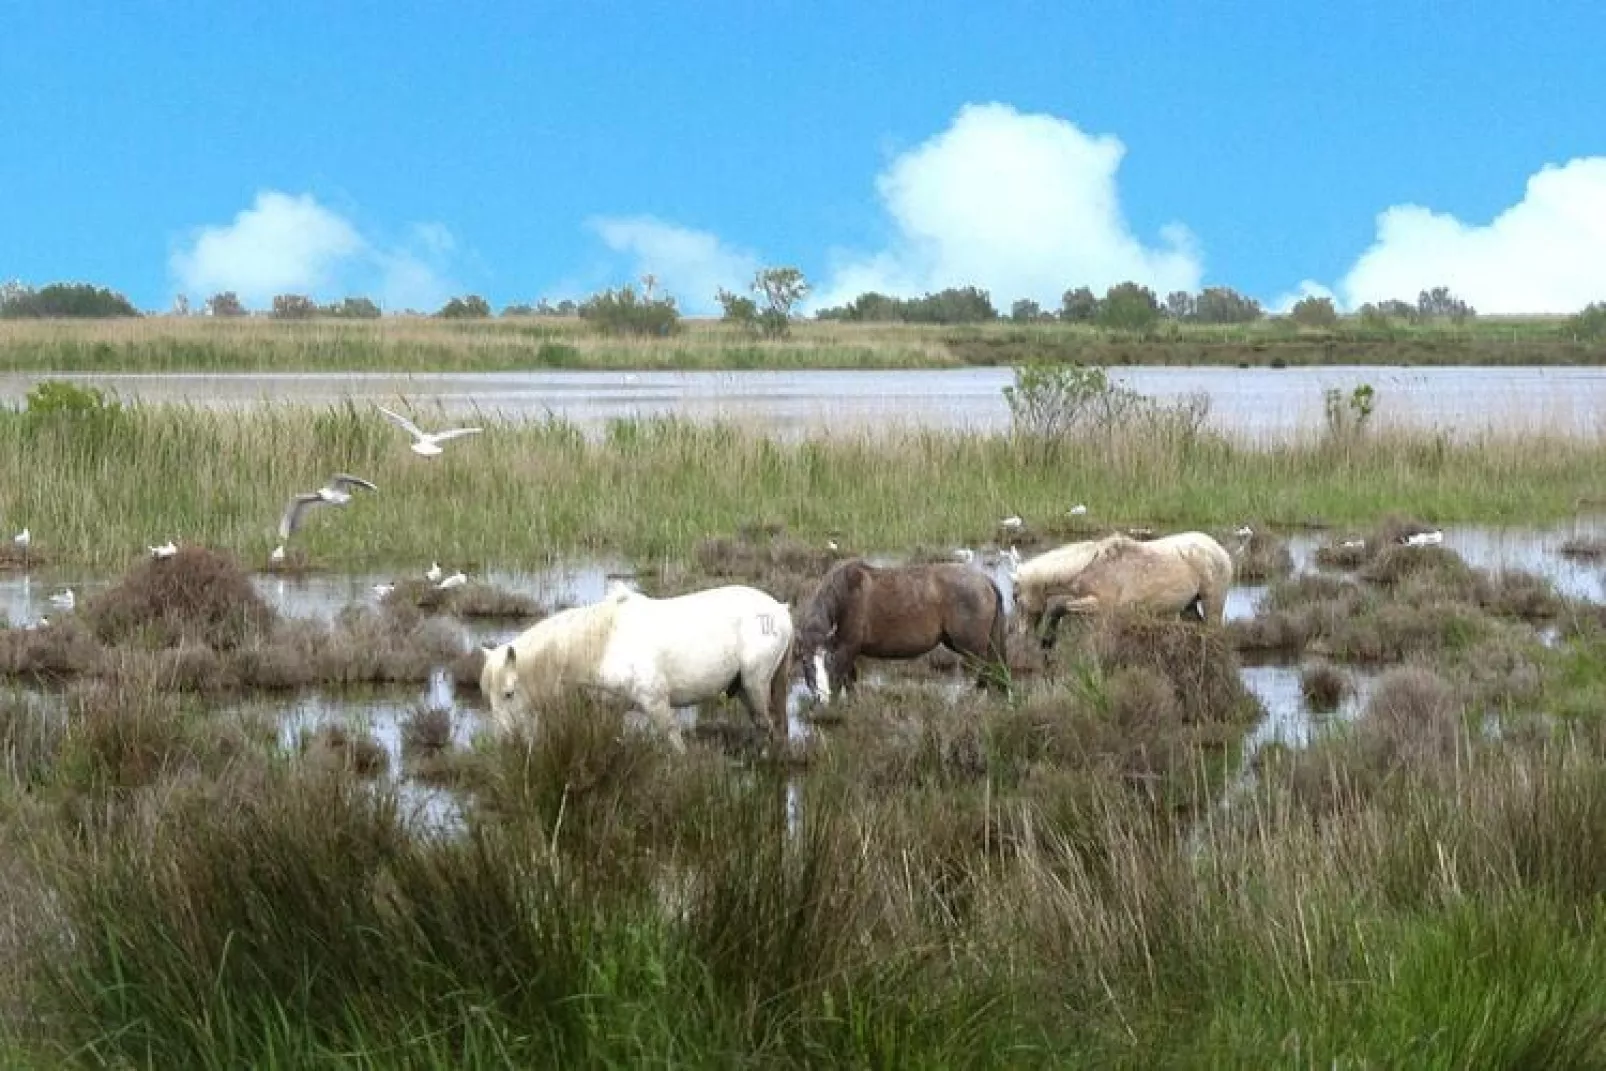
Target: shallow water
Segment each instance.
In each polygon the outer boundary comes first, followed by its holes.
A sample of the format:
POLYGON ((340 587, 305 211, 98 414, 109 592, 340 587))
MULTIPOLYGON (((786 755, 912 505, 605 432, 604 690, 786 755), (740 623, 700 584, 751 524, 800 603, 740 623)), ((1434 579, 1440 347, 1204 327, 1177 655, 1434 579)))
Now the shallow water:
MULTIPOLYGON (((423 690, 395 689, 363 697, 310 691, 293 699, 252 700, 230 709, 264 711, 279 722, 281 745, 295 751, 301 733, 331 722, 371 732, 388 753, 390 773, 421 828, 450 829, 462 822, 458 802, 450 791, 417 784, 402 775, 401 724, 411 711, 426 704, 454 711, 454 743, 465 747, 481 725, 477 697, 459 697, 446 673, 437 668, 423 690)), ((1549 578, 1565 596, 1606 602, 1606 571, 1599 564, 1570 561, 1559 554, 1561 544, 1574 535, 1606 537, 1606 518, 1595 517, 1542 528, 1501 528, 1467 525, 1445 527, 1445 545, 1479 569, 1523 568, 1549 578)), ((1313 714, 1301 699, 1298 665, 1256 665, 1241 670, 1246 686, 1262 701, 1268 716, 1247 735, 1242 750, 1246 760, 1268 744, 1305 747, 1323 726, 1356 717, 1370 693, 1377 673, 1345 667, 1356 689, 1333 714, 1313 714)), ((377 604, 373 585, 398 579, 393 573, 275 575, 258 573, 251 580, 266 600, 286 616, 330 619, 349 605, 377 604)), ((496 570, 472 579, 527 596, 548 607, 600 600, 611 580, 623 578, 634 587, 630 563, 620 560, 582 560, 529 571, 496 570)), ((59 613, 47 602, 50 595, 70 585, 82 600, 108 585, 108 577, 42 570, 0 574, 0 610, 11 623, 28 624, 59 613)), ((505 642, 527 627, 520 621, 463 621, 463 644, 505 642)), ((1315 549, 1344 535, 1336 532, 1296 533, 1287 540, 1297 571, 1315 570, 1315 549)), ((788 734, 794 742, 806 741, 813 732, 803 712, 811 700, 802 681, 794 681, 788 704, 788 734)), ((1254 616, 1267 586, 1242 584, 1230 590, 1225 612, 1230 621, 1254 616)), ((976 566, 993 578, 1009 601, 1009 563, 986 551, 977 555, 976 566)), ((958 675, 929 681, 938 692, 955 700, 971 691, 972 681, 958 675)), ((802 809, 802 787, 794 781, 786 792, 788 826, 795 828, 802 809)), ((862 684, 872 688, 894 677, 872 660, 861 669, 862 684)), ((677 711, 683 728, 695 728, 697 715, 692 707, 677 711)))
MULTIPOLYGON (((546 371, 519 373, 49 373, 109 388, 125 398, 236 408, 271 403, 331 404, 348 399, 388 404, 403 398, 446 419, 495 415, 517 420, 561 417, 585 427, 632 416, 677 415, 694 419, 728 419, 786 432, 909 424, 950 428, 1003 429, 1010 419, 1001 391, 1014 378, 1010 368, 867 371, 546 371)), ((1304 368, 1120 367, 1109 370, 1112 380, 1144 394, 1167 400, 1201 392, 1210 396, 1213 425, 1249 437, 1277 437, 1323 425, 1323 390, 1372 383, 1379 393, 1378 421, 1464 432, 1499 426, 1594 434, 1606 427, 1606 367, 1390 367, 1330 366, 1304 368)), ((42 374, 0 374, 0 404, 19 405, 42 374)))

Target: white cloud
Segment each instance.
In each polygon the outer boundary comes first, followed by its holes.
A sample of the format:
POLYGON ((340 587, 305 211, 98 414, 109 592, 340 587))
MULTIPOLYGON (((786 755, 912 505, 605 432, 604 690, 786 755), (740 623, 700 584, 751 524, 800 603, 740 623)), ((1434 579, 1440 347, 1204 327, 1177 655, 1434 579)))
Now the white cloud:
POLYGON ((651 217, 603 217, 591 221, 591 226, 611 250, 633 256, 635 279, 650 272, 656 279, 657 292, 673 295, 682 314, 703 314, 717 309, 716 292, 722 288, 745 294, 760 264, 756 256, 725 246, 714 234, 657 220, 651 217))
POLYGON ((412 224, 407 243, 386 246, 360 233, 348 219, 321 204, 310 194, 294 195, 265 189, 229 223, 201 227, 170 257, 169 268, 178 289, 198 301, 214 293, 232 289, 248 307, 267 307, 276 294, 299 293, 323 299, 362 295, 375 298, 387 309, 415 308, 432 311, 457 289, 446 274, 446 265, 457 247, 447 227, 437 223, 412 224))
POLYGON ((1306 279, 1300 282, 1293 291, 1279 296, 1266 304, 1267 311, 1276 315, 1282 315, 1288 313, 1296 303, 1307 297, 1325 297, 1337 303, 1336 297, 1332 290, 1316 281, 1306 279))
POLYGON ((1390 207, 1377 217, 1377 241, 1360 257, 1338 286, 1347 308, 1391 298, 1414 302, 1420 291, 1443 285, 1482 313, 1570 313, 1606 296, 1606 157, 1577 158, 1562 166, 1548 165, 1529 178, 1523 199, 1485 225, 1466 224, 1455 217, 1412 204, 1390 207))
POLYGON ((826 285, 820 288, 815 306, 841 304, 868 290, 904 296, 955 286, 974 285, 987 289, 997 307, 1025 297, 1056 307, 1064 290, 1085 284, 1098 292, 1129 278, 1161 292, 1198 289, 1202 270, 1193 238, 1185 227, 1174 223, 1161 228, 1158 246, 1147 246, 1132 233, 1120 209, 1116 177, 1126 147, 1115 137, 1086 134, 1069 121, 1042 114, 1023 114, 1004 104, 968 104, 945 131, 896 158, 877 180, 877 190, 897 233, 889 248, 869 255, 838 254, 826 285))

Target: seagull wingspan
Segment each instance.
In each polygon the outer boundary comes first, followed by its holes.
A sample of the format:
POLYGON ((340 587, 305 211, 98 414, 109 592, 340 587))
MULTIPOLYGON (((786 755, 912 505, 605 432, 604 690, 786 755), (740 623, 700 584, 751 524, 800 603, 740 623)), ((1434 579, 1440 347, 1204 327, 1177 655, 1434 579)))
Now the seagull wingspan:
POLYGON ((377 491, 376 486, 369 481, 356 476, 343 473, 336 473, 330 481, 330 485, 337 488, 349 489, 359 487, 371 491, 377 491))
POLYGON ((299 527, 305 510, 324 501, 317 493, 305 493, 296 496, 291 500, 280 521, 279 534, 281 540, 287 540, 299 527))
POLYGON ((420 439, 427 437, 424 432, 408 419, 382 406, 378 406, 379 410, 394 423, 401 427, 414 437, 420 439))
POLYGON ((467 435, 479 433, 483 429, 476 427, 450 429, 434 434, 429 437, 437 442, 441 442, 467 435))

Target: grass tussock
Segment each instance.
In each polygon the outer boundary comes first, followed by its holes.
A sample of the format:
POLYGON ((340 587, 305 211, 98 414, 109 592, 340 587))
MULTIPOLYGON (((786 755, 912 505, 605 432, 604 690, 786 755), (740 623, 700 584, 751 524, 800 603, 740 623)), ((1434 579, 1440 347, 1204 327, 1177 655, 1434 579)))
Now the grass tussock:
POLYGON ((1570 537, 1559 546, 1559 553, 1564 557, 1578 561, 1595 562, 1606 560, 1606 540, 1593 536, 1582 535, 1570 537))
POLYGON ((442 614, 463 618, 519 619, 533 623, 547 612, 535 599, 522 593, 503 590, 492 585, 472 581, 460 587, 441 589, 434 583, 423 579, 409 578, 397 582, 383 600, 387 607, 408 607, 428 614, 442 614))
POLYGON ((1234 548, 1234 580, 1239 583, 1262 583, 1287 577, 1293 573, 1294 563, 1286 542, 1275 535, 1257 528, 1246 538, 1240 539, 1234 535, 1222 535, 1217 539, 1225 547, 1234 548))
POLYGON ((1300 695, 1312 711, 1331 712, 1337 709, 1341 701, 1353 691, 1353 686, 1343 671, 1325 660, 1316 660, 1304 666, 1300 674, 1300 695))
POLYGON ((1308 653, 1347 662, 1399 662, 1409 658, 1440 655, 1463 656, 1481 643, 1495 643, 1517 622, 1533 625, 1554 621, 1565 614, 1568 605, 1547 579, 1518 570, 1488 571, 1471 568, 1455 553, 1440 547, 1409 547, 1396 545, 1379 552, 1352 577, 1305 575, 1272 585, 1256 617, 1229 623, 1227 630, 1237 650, 1295 657, 1308 653))
POLYGON ((1170 684, 1180 718, 1189 723, 1245 723, 1260 715, 1260 706, 1242 683, 1237 658, 1224 632, 1183 621, 1167 620, 1140 613, 1113 613, 1099 616, 1087 639, 1087 649, 1106 672, 1121 669, 1144 669, 1170 684))
POLYGON ((107 644, 138 643, 155 647, 174 647, 188 641, 216 650, 235 649, 272 626, 277 615, 253 588, 247 575, 231 557, 203 546, 187 545, 167 559, 146 558, 126 573, 116 584, 92 598, 84 613, 98 637, 107 644))

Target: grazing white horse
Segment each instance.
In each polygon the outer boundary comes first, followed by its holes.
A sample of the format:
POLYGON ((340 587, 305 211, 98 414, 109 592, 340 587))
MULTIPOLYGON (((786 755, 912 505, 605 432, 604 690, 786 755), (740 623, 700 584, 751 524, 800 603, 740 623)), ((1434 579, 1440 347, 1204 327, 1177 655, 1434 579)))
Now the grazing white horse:
POLYGON ((740 697, 756 724, 769 723, 770 731, 784 740, 794 627, 789 606, 752 587, 729 585, 659 600, 617 585, 598 603, 562 611, 537 623, 510 643, 488 648, 479 686, 490 703, 492 723, 503 732, 512 731, 520 721, 536 722, 539 706, 570 690, 595 691, 629 703, 659 724, 677 751, 685 750, 672 707, 703 703, 723 695, 740 697))

